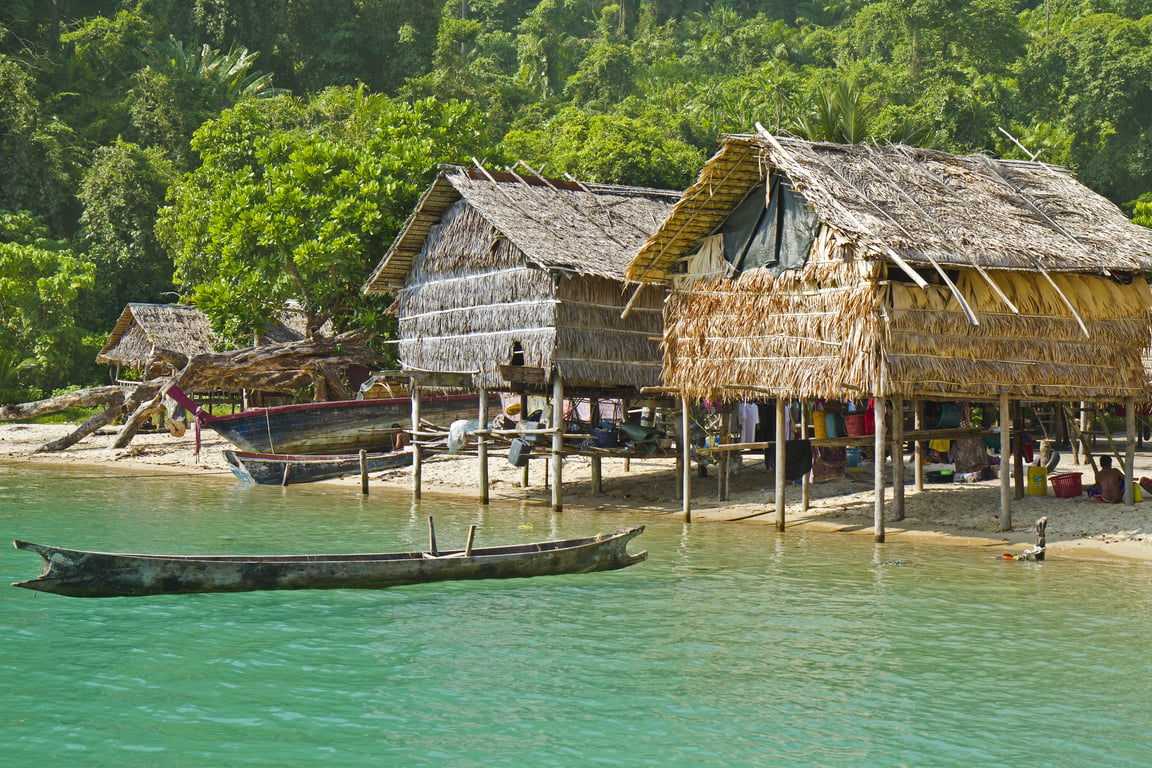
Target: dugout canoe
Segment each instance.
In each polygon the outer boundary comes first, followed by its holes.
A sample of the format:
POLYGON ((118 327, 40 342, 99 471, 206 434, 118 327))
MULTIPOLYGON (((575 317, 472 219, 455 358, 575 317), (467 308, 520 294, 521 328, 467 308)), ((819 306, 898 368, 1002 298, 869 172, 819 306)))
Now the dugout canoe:
MULTIPOLYGON (((362 449, 377 452, 391 449, 397 429, 393 423, 408 429, 411 419, 411 398, 393 398, 337 401, 294 404, 251 409, 234 414, 213 416, 202 409, 177 387, 171 386, 166 393, 196 418, 198 423, 215 431, 242 451, 273 454, 353 454, 362 449)), ((476 418, 480 395, 473 393, 423 398, 421 402, 421 419, 444 424, 463 418, 476 418)))
MULTIPOLYGON (((361 471, 359 454, 328 455, 324 454, 271 454, 225 449, 223 454, 233 474, 240 480, 248 483, 285 485, 312 482, 357 474, 361 471)), ((366 453, 365 460, 369 472, 412 465, 413 452, 404 450, 385 453, 366 453)))
POLYGON ((380 554, 334 554, 270 556, 187 556, 103 553, 62 548, 15 540, 15 548, 38 553, 45 561, 43 572, 35 579, 12 583, 17 587, 75 597, 106 597, 215 592, 304 589, 377 589, 435 581, 514 578, 583 573, 620 569, 646 560, 647 551, 629 555, 626 544, 645 530, 640 526, 583 538, 448 551, 414 552, 380 554))

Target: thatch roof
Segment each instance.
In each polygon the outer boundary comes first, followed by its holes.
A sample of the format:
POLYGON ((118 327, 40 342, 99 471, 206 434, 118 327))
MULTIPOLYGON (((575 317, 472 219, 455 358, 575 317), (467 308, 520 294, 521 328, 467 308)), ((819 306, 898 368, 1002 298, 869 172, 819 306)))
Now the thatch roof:
MULTIPOLYGON (((96 359, 97 363, 126 366, 143 370, 156 361, 156 350, 170 350, 188 357, 214 351, 218 341, 207 318, 194 306, 165 304, 131 303, 125 307, 116 325, 96 359)), ((265 333, 259 338, 260 344, 284 344, 304 338, 305 320, 303 312, 298 305, 290 301, 285 307, 278 321, 270 323, 265 333)), ((325 328, 330 336, 331 325, 326 323, 325 328)))
POLYGON ((1132 224, 1115 205, 1078 182, 1068 170, 1040 163, 999 160, 983 155, 960 156, 904 146, 836 145, 761 135, 725 136, 723 145, 659 230, 639 251, 626 274, 630 280, 668 282, 679 262, 720 225, 747 193, 773 169, 783 172, 821 220, 844 239, 853 241, 862 254, 892 261, 903 260, 913 268, 972 267, 1001 270, 1096 273, 1152 271, 1152 230, 1132 224))
POLYGON ((208 319, 195 307, 180 305, 130 303, 125 307, 116 325, 96 359, 97 364, 115 364, 142 369, 153 361, 156 348, 178 351, 188 356, 212 351, 215 339, 208 319))
POLYGON ((404 286, 410 268, 432 230, 458 201, 463 200, 538 268, 619 280, 635 254, 680 198, 680 192, 544 179, 528 173, 518 174, 452 166, 445 166, 414 209, 394 242, 366 284, 365 293, 381 293, 404 286))
POLYGON ((908 147, 839 146, 765 136, 730 136, 671 215, 633 260, 628 277, 675 286, 665 306, 663 383, 699 398, 739 399, 777 396, 850 399, 895 393, 906 397, 996 399, 1004 392, 1023 399, 1108 400, 1146 396, 1148 377, 1141 357, 1152 339, 1149 318, 1152 294, 1142 274, 1152 270, 1152 231, 1133 225, 1115 206, 1078 183, 1069 172, 1041 164, 997 161, 983 156, 960 157, 908 147), (804 198, 800 204, 817 216, 815 235, 799 269, 768 262, 735 276, 701 269, 703 251, 713 257, 714 233, 732 225, 749 192, 777 174, 804 198))

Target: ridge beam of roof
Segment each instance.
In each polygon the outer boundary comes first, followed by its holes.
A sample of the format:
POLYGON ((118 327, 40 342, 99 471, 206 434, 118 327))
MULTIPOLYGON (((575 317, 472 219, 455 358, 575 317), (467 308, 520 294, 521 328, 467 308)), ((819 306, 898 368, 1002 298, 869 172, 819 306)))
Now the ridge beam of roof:
MULTIPOLYGON (((926 290, 927 282, 915 270, 886 243, 881 243, 886 255, 920 287, 926 290)), ((772 135, 757 121, 755 125, 759 133, 779 152, 786 158, 795 160, 772 135)), ((833 197, 829 196, 831 203, 852 223, 863 233, 871 234, 856 217, 833 197)), ((970 320, 974 325, 978 323, 971 310, 957 292, 958 297, 970 320)), ((824 167, 830 172, 843 180, 836 171, 825 165, 824 167)), ((849 182, 845 182, 850 186, 855 187, 849 182)))
MULTIPOLYGON (((868 155, 865 159, 870 165, 891 182, 897 193, 909 201, 925 218, 933 229, 960 252, 964 251, 963 246, 942 227, 938 224, 934 217, 920 205, 913 195, 909 192, 893 178, 890 172, 886 170, 871 157, 873 149, 868 147, 868 155)), ((983 267, 970 258, 969 265, 982 276, 992 289, 1014 314, 1020 314, 1018 309, 986 271, 983 267)), ((915 172, 920 172, 920 165, 913 160, 910 164, 915 172)), ((907 232, 901 225, 897 225, 907 236, 907 232)))
MULTIPOLYGON (((692 222, 702 209, 698 206, 681 226, 669 239, 657 254, 650 259, 645 269, 651 269, 660 258, 676 240, 676 239, 684 230, 692 222)), ((720 181, 721 186, 740 166, 744 160, 752 151, 752 145, 749 145, 720 181)), ((693 195, 693 199, 701 194, 702 190, 693 195)), ((687 199, 683 198, 677 205, 677 207, 687 199)), ((711 190, 708 195, 711 196, 711 190)))
POLYGON ((513 207, 527 218, 535 222, 546 229, 552 229, 552 226, 541 221, 522 208, 515 199, 504 190, 501 185, 480 163, 474 156, 472 159, 478 169, 494 187, 508 202, 513 207))

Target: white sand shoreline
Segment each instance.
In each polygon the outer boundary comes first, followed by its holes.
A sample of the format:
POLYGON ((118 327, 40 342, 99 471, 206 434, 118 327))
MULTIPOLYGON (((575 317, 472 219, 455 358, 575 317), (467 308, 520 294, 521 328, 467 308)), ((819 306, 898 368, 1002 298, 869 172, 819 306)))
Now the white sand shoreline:
MULTIPOLYGON (((1152 498, 1131 507, 1103 504, 1086 496, 1062 500, 1049 494, 1012 501, 1013 531, 999 531, 999 482, 994 480, 969 484, 927 485, 921 494, 907 486, 905 521, 886 523, 886 542, 919 541, 984 549, 995 554, 1022 552, 1035 542, 1034 523, 1040 516, 1048 516, 1048 557, 1115 559, 1152 563, 1152 498)), ((157 472, 232 481, 221 451, 229 444, 210 430, 202 430, 200 460, 195 457, 194 429, 177 439, 164 432, 140 433, 127 450, 111 450, 115 430, 105 429, 62 452, 37 455, 36 448, 71 431, 72 425, 0 424, 0 461, 40 465, 85 465, 123 473, 157 472)), ((633 459, 627 474, 620 459, 603 459, 603 494, 592 496, 588 458, 574 457, 565 461, 564 507, 591 509, 625 517, 680 517, 682 504, 674 497, 675 480, 673 462, 668 459, 633 459)), ((790 484, 787 495, 787 528, 872 536, 873 495, 870 471, 861 471, 843 480, 812 486, 809 513, 800 517, 801 488, 790 484)), ((772 531, 775 519, 771 497, 773 477, 748 455, 744 468, 732 478, 729 502, 716 501, 715 467, 710 478, 693 477, 693 522, 761 525, 772 531)), ((492 502, 548 504, 550 497, 543 485, 544 461, 532 461, 530 488, 519 488, 522 470, 511 466, 501 455, 490 458, 490 495, 492 502)), ((475 457, 449 457, 425 463, 423 470, 425 496, 476 497, 478 476, 475 457)), ((411 487, 410 469, 372 473, 370 489, 385 488, 402 493, 411 487)), ((1136 475, 1152 475, 1152 452, 1137 452, 1136 475)), ((1074 465, 1066 454, 1058 471, 1082 471, 1085 485, 1092 481, 1091 467, 1074 465)), ((359 477, 325 481, 359 493, 359 477)))

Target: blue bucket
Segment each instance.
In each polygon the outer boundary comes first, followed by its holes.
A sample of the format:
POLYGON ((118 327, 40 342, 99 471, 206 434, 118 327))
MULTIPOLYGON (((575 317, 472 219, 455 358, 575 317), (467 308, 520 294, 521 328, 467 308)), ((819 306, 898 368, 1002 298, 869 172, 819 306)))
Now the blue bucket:
POLYGON ((850 447, 846 449, 847 463, 847 468, 857 468, 859 464, 860 448, 856 447, 850 447))

